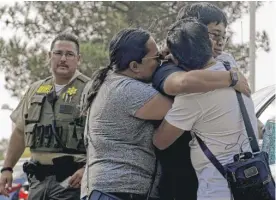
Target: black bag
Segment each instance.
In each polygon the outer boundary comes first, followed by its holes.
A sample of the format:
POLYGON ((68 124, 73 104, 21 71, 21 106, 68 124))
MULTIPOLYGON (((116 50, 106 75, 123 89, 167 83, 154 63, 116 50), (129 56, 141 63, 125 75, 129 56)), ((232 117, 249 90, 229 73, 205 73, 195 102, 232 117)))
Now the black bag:
POLYGON ((268 154, 265 152, 260 152, 259 146, 246 109, 241 93, 236 91, 236 93, 240 107, 246 129, 247 135, 251 139, 250 144, 253 153, 249 152, 241 152, 240 154, 234 155, 234 162, 228 164, 223 167, 220 163, 208 148, 204 142, 196 135, 195 136, 202 150, 206 156, 224 177, 227 181, 230 189, 233 196, 234 200, 275 200, 275 183, 273 179, 269 165, 268 158, 268 154))
POLYGON ((93 190, 90 195, 88 199, 89 200, 123 200, 113 195, 97 190, 93 190))
MULTIPOLYGON (((108 193, 97 190, 93 190, 89 196, 88 200, 122 200, 122 199, 114 195, 112 195, 108 193)), ((158 165, 158 163, 156 159, 155 166, 154 173, 153 173, 150 185, 150 187, 147 193, 146 198, 145 200, 149 200, 150 196, 154 183, 157 171, 158 165)))
MULTIPOLYGON (((123 200, 113 195, 109 194, 108 193, 97 190, 93 190, 90 195, 88 199, 89 200, 123 200)), ((154 183, 158 167, 158 162, 156 159, 155 166, 154 173, 153 173, 151 181, 150 186, 147 193, 146 198, 145 200, 149 200, 150 196, 154 183)))

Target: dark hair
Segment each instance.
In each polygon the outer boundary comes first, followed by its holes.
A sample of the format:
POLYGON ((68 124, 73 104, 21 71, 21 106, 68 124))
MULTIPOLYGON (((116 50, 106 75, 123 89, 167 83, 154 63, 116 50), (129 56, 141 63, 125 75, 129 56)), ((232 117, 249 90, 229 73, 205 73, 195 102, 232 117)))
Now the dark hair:
POLYGON ((208 30, 207 26, 201 23, 194 18, 186 18, 176 22, 171 26, 167 36, 167 45, 170 50, 171 54, 179 61, 179 66, 184 68, 186 70, 192 70, 199 69, 203 68, 212 56, 212 45, 208 34, 208 30))
POLYGON ((226 28, 228 24, 226 15, 225 14, 221 9, 213 4, 205 2, 201 2, 199 3, 195 3, 187 5, 181 8, 176 19, 179 20, 189 17, 193 17, 197 19, 202 23, 206 25, 207 25, 214 22, 218 24, 222 22, 225 26, 226 28))
POLYGON ((58 35, 54 38, 54 39, 51 44, 50 50, 52 50, 54 46, 56 41, 69 41, 75 43, 75 44, 77 48, 77 52, 79 55, 79 42, 77 38, 77 37, 72 34, 68 33, 62 33, 58 35))
POLYGON ((109 70, 114 69, 114 71, 123 71, 129 68, 130 62, 135 61, 141 63, 144 56, 148 53, 148 48, 147 50, 146 44, 150 37, 150 33, 145 30, 141 29, 133 28, 127 28, 122 30, 113 37, 110 43, 109 48, 109 55, 110 63, 107 67, 101 68, 95 72, 92 76, 92 84, 89 95, 86 110, 90 106, 96 96, 98 91, 103 83, 106 77, 109 70))

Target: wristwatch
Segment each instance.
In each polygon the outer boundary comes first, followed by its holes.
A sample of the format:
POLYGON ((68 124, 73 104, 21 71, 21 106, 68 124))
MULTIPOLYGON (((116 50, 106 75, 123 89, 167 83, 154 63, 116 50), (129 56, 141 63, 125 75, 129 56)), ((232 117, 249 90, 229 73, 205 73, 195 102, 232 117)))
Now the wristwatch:
POLYGON ((238 81, 238 73, 234 71, 230 71, 231 83, 229 87, 232 87, 236 85, 238 81))
POLYGON ((1 172, 8 171, 13 172, 13 171, 12 167, 3 167, 0 172, 3 173, 1 172))

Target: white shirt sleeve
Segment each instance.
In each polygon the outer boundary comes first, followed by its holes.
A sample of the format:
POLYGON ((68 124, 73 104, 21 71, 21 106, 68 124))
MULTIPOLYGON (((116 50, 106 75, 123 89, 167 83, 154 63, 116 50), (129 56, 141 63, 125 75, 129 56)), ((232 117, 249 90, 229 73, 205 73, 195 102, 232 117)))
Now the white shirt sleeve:
POLYGON ((198 95, 196 95, 183 94, 175 97, 173 105, 165 117, 166 121, 172 125, 178 128, 187 131, 193 130, 192 129, 197 120, 200 118, 202 111, 195 97, 198 95))

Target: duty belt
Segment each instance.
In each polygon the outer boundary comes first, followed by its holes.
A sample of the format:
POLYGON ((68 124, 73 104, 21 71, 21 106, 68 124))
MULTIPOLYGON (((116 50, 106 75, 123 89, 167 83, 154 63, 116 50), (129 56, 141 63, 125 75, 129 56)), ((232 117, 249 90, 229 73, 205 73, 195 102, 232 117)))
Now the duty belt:
POLYGON ((27 175, 29 177, 35 176, 36 178, 37 179, 41 181, 45 179, 45 177, 53 175, 55 175, 58 182, 62 182, 64 180, 68 177, 74 174, 78 169, 82 168, 85 164, 84 162, 74 162, 72 156, 64 156, 62 157, 53 159, 53 165, 43 165, 38 162, 33 160, 25 162, 23 165, 23 170, 27 175))

